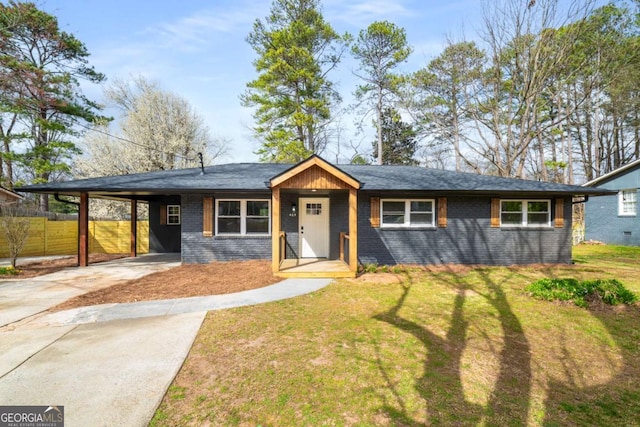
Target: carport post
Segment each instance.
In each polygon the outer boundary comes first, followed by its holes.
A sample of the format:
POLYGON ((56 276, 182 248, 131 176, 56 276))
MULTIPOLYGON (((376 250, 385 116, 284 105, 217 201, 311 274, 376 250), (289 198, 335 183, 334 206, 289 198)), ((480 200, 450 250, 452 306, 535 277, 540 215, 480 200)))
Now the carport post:
POLYGON ((137 200, 132 198, 131 203, 131 215, 130 226, 131 230, 130 237, 130 257, 137 257, 137 200))
POLYGON ((89 244, 89 200, 88 193, 81 193, 80 198, 78 221, 78 265, 82 267, 88 266, 89 244))

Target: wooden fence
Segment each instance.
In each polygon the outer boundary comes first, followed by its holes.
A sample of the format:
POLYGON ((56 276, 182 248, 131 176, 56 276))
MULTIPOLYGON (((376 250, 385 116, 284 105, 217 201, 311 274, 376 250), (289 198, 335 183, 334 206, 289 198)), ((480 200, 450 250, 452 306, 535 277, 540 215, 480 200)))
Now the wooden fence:
MULTIPOLYGON (((19 255, 22 256, 76 255, 78 240, 78 221, 60 221, 31 217, 30 222, 29 237, 25 246, 19 255)), ((130 221, 89 221, 89 253, 127 254, 130 252, 130 221)), ((148 253, 149 247, 149 221, 137 221, 137 253, 148 253)), ((8 246, 4 235, 0 232, 0 257, 8 257, 8 246)))

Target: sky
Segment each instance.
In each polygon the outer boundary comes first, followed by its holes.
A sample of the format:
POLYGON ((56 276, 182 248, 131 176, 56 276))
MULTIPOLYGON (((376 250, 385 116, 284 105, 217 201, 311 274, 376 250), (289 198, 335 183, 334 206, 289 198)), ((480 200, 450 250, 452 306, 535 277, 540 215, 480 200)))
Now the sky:
MULTIPOLYGON (((246 39, 256 19, 264 19, 269 13, 271 0, 107 0, 41 0, 36 3, 43 10, 57 17, 62 30, 71 33, 84 43, 90 53, 89 62, 109 79, 128 79, 140 75, 157 82, 163 90, 171 91, 186 99, 203 118, 213 136, 230 140, 229 150, 223 162, 251 162, 259 160, 254 153, 260 145, 251 137, 252 109, 241 106, 239 97, 246 89, 246 84, 258 77, 252 63, 257 57, 246 39)), ((323 17, 340 33, 348 32, 355 36, 374 21, 387 20, 405 29, 409 44, 415 49, 409 60, 398 70, 415 71, 423 67, 441 52, 447 37, 474 36, 481 25, 481 1, 474 0, 322 0, 323 17)), ((371 151, 371 136, 358 134, 353 124, 354 118, 347 115, 341 118, 344 130, 342 148, 338 149, 337 144, 329 146, 322 155, 329 160, 350 156, 348 144, 359 145, 359 151, 371 151)), ((348 57, 329 77, 337 84, 345 106, 353 102, 352 94, 358 82, 353 73, 358 65, 348 57)), ((83 91, 91 100, 103 101, 102 88, 98 85, 84 84, 83 91)))

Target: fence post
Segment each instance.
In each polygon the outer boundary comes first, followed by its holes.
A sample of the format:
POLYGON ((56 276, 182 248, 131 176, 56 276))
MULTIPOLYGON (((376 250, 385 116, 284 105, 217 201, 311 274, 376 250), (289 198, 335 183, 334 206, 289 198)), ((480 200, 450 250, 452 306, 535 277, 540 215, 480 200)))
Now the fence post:
POLYGON ((137 200, 133 199, 131 201, 131 212, 130 235, 130 257, 137 257, 137 200))
POLYGON ((79 229, 78 236, 78 265, 82 267, 88 266, 89 244, 89 200, 88 193, 81 193, 78 220, 79 224, 78 225, 79 229))

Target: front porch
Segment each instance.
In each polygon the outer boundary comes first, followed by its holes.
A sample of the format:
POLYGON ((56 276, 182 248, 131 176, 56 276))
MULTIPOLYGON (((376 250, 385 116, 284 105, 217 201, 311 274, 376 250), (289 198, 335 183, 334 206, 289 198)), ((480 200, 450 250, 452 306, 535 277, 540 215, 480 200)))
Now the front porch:
POLYGON ((285 259, 280 264, 279 272, 277 272, 277 276, 288 278, 341 278, 354 277, 349 267, 344 261, 338 260, 316 259, 285 259))
POLYGON ((357 192, 360 186, 358 181, 318 157, 314 156, 271 180, 272 202, 271 226, 272 234, 272 270, 275 275, 286 277, 321 277, 332 278, 356 276, 358 264, 357 251, 357 192))

